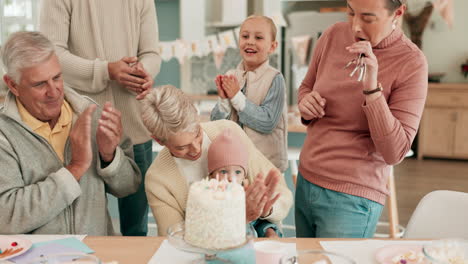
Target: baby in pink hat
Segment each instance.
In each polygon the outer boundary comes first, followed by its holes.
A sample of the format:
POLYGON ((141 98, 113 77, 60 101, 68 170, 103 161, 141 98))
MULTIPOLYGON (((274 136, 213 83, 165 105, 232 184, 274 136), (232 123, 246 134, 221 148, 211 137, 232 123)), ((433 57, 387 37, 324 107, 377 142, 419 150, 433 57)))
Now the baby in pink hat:
POLYGON ((229 181, 235 181, 240 184, 243 184, 244 180, 248 181, 247 177, 248 157, 248 152, 246 146, 242 143, 240 138, 235 135, 230 129, 226 129, 212 141, 208 151, 208 169, 210 178, 217 178, 221 180, 225 179, 229 181))
MULTIPOLYGON (((235 181, 240 184, 242 184, 249 181, 247 176, 248 160, 249 157, 247 148, 239 137, 229 129, 226 129, 213 140, 208 150, 208 161, 209 177, 221 180, 225 179, 231 182, 235 181)), ((272 232, 267 230, 271 228, 277 234, 275 235, 282 237, 282 234, 277 225, 260 218, 248 224, 253 226, 257 233, 258 237, 265 237, 272 232)))

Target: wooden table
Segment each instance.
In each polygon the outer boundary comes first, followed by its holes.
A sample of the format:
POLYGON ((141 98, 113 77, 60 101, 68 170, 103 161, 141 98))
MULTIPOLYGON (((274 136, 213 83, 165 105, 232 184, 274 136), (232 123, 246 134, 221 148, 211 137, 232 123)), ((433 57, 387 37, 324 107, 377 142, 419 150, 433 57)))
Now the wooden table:
MULTIPOLYGON (((83 242, 85 243, 91 248, 97 252, 94 254, 104 262, 117 261, 121 264, 132 264, 147 263, 157 250, 166 237, 124 237, 120 236, 108 237, 99 237, 87 236, 83 242)), ((278 240, 282 242, 295 243, 298 250, 313 249, 322 249, 322 248, 319 242, 327 240, 337 240, 335 239, 296 238, 283 238, 278 240)))

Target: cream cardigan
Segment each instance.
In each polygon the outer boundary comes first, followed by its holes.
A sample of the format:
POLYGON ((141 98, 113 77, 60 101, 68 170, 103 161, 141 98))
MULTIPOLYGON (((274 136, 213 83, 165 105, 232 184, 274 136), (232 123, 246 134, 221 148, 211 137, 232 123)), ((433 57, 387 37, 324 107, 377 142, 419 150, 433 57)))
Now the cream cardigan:
MULTIPOLYGON (((157 157, 146 173, 145 186, 148 202, 155 217, 158 228, 158 236, 165 236, 168 228, 173 225, 184 220, 185 216, 185 211, 188 193, 188 186, 186 179, 178 168, 174 159, 167 148, 164 148, 157 157)), ((258 150, 240 127, 236 123, 226 120, 220 120, 200 124, 207 135, 212 140, 225 129, 229 128, 239 134, 243 142, 247 145, 249 153, 249 159, 248 176, 251 181, 261 171, 265 176, 270 169, 274 167, 270 161, 258 150)), ((274 223, 278 224, 286 217, 293 202, 292 194, 286 185, 284 178, 281 178, 276 191, 282 195, 274 204, 272 214, 266 219, 274 223)))
POLYGON ((122 114, 122 122, 124 133, 131 138, 133 144, 141 144, 151 139, 150 134, 142 122, 141 115, 140 102, 136 100, 134 93, 126 89, 115 80, 111 80, 108 71, 108 63, 119 60, 125 56, 136 56, 143 65, 146 71, 154 78, 160 70, 161 58, 158 51, 159 39, 155 5, 153 0, 41 0, 40 31, 48 37, 56 46, 56 51, 60 61, 65 82, 76 91, 91 98, 101 105, 108 101, 112 103, 122 114))

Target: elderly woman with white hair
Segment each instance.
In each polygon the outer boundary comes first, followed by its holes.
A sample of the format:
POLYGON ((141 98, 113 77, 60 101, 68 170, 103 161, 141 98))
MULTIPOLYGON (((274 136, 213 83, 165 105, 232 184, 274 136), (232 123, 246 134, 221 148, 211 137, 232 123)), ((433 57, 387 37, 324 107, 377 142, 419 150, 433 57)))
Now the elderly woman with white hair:
POLYGON ((246 213, 248 222, 260 218, 265 219, 273 223, 278 223, 286 217, 292 204, 292 194, 278 170, 256 148, 240 127, 235 122, 224 120, 200 123, 197 111, 189 97, 180 90, 170 85, 166 85, 150 91, 142 101, 142 113, 143 121, 155 140, 165 147, 159 154, 147 172, 145 183, 148 201, 156 220, 160 237, 167 234, 167 228, 184 220, 185 211, 189 184, 202 179, 208 175, 207 154, 209 146, 214 138, 223 131, 228 128, 235 132, 248 147, 249 157, 248 172, 250 184, 246 190, 246 213), (275 192, 280 194, 278 199, 274 200, 275 192), (263 177, 262 173, 267 173, 267 177, 263 177))

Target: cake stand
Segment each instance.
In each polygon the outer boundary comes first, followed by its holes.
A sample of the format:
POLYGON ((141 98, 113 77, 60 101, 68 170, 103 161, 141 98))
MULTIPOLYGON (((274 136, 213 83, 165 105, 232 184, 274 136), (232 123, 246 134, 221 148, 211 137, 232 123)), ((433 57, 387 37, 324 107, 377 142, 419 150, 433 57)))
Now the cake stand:
POLYGON ((184 237, 185 233, 185 222, 183 221, 168 228, 168 232, 167 236, 169 243, 173 246, 178 249, 186 252, 202 254, 203 256, 199 259, 196 260, 192 263, 209 263, 206 261, 215 261, 218 263, 233 263, 232 261, 218 257, 216 254, 242 248, 255 238, 255 230, 249 225, 246 226, 246 239, 244 243, 235 247, 220 249, 207 249, 198 247, 191 244, 185 241, 184 237))

